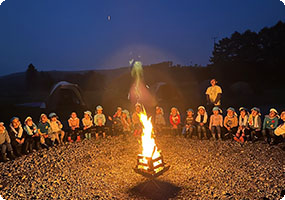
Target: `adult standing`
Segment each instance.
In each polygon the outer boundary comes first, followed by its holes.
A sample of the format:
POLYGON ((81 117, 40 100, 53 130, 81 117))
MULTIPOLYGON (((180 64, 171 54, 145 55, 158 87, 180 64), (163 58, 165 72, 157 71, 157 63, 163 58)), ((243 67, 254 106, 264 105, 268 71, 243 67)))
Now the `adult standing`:
POLYGON ((222 91, 221 87, 217 85, 217 81, 216 79, 212 79, 210 82, 211 86, 207 88, 206 93, 204 94, 206 94, 208 109, 212 110, 213 107, 221 107, 221 101, 222 91))

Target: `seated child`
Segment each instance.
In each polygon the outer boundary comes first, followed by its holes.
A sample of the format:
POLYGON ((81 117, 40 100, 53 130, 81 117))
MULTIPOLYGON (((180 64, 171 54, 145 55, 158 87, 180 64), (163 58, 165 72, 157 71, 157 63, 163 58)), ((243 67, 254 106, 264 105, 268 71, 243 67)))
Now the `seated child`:
POLYGON ((5 127, 3 122, 0 122, 0 145, 2 158, 3 162, 7 162, 8 160, 6 155, 6 151, 11 160, 14 160, 15 158, 11 144, 11 141, 8 133, 5 127))
POLYGON ((96 130, 96 137, 97 141, 99 139, 99 135, 102 135, 104 139, 106 137, 105 128, 106 119, 104 114, 103 113, 103 107, 99 105, 96 108, 97 113, 94 117, 94 122, 96 130))
POLYGON ((206 125, 208 120, 208 116, 206 110, 204 106, 199 106, 198 108, 198 112, 195 120, 197 124, 197 128, 198 138, 203 138, 204 135, 204 139, 208 139, 207 136, 207 127, 206 125))
POLYGON ((134 129, 133 135, 137 137, 140 137, 142 132, 142 127, 143 127, 141 122, 140 119, 139 115, 142 111, 142 108, 140 103, 136 103, 135 107, 135 111, 132 116, 132 121, 134 129))
POLYGON ((220 140, 222 139, 221 134, 221 129, 223 126, 223 116, 219 113, 222 113, 221 109, 217 107, 214 107, 212 111, 213 111, 213 113, 210 118, 209 127, 210 131, 211 129, 212 136, 215 141, 216 137, 216 133, 218 135, 218 139, 220 140))
MULTIPOLYGON (((193 135, 196 127, 195 126, 194 113, 193 109, 188 109, 187 112, 187 116, 185 120, 185 126, 183 127, 182 134, 186 137, 192 138, 193 135)), ((199 139, 201 139, 201 134, 200 137, 199 139)))
POLYGON ((225 137, 227 137, 227 136, 231 138, 233 138, 235 135, 237 131, 238 121, 237 115, 234 108, 230 107, 227 110, 227 115, 224 119, 224 126, 227 130, 227 134, 226 132, 225 137))
POLYGON ((64 143, 63 139, 64 139, 65 132, 62 130, 63 126, 61 122, 59 120, 57 115, 55 114, 57 113, 50 113, 49 116, 50 120, 49 122, 51 131, 51 135, 54 135, 59 145, 63 144, 64 143))
POLYGON ((117 110, 113 116, 113 118, 109 116, 109 118, 108 116, 109 120, 113 122, 112 125, 113 136, 114 135, 119 135, 121 134, 123 130, 121 129, 123 129, 121 119, 122 113, 122 109, 121 107, 117 107, 117 110))
POLYGON ((251 114, 249 116, 249 120, 248 122, 250 130, 250 137, 252 142, 254 142, 259 138, 261 138, 261 129, 262 127, 260 113, 260 109, 256 107, 255 107, 251 109, 251 114))
POLYGON ((245 141, 247 136, 249 135, 248 118, 248 114, 246 108, 242 107, 239 109, 240 113, 238 125, 238 129, 236 134, 234 138, 234 140, 242 144, 244 144, 245 141))
POLYGON ((275 139, 274 144, 277 144, 277 142, 282 142, 283 139, 284 141, 285 135, 285 111, 283 111, 280 116, 280 117, 283 122, 283 123, 276 128, 274 132, 275 136, 275 139))
POLYGON ((54 134, 51 134, 50 124, 49 124, 47 115, 45 114, 41 114, 39 123, 38 124, 38 132, 40 136, 40 142, 42 146, 48 149, 49 149, 49 146, 53 146, 56 138, 54 134))
POLYGON ((17 156, 21 156, 23 152, 24 147, 24 143, 25 137, 24 139, 23 129, 20 121, 18 117, 13 117, 11 120, 10 126, 10 130, 9 135, 11 140, 11 144, 14 151, 16 155, 17 156))
POLYGON ((175 135, 179 135, 179 131, 181 120, 180 114, 177 108, 176 107, 172 107, 171 110, 169 119, 170 121, 172 134, 175 135))
POLYGON ((68 120, 68 124, 70 129, 69 131, 68 140, 69 142, 73 142, 75 139, 76 137, 76 141, 79 142, 81 140, 80 137, 79 132, 80 124, 79 124, 80 122, 78 117, 77 116, 76 112, 72 112, 70 118, 68 120))
POLYGON ((164 115, 163 109, 161 107, 157 106, 156 109, 156 113, 154 121, 154 127, 155 133, 161 133, 162 129, 166 124, 165 120, 164 115))
POLYGON ((128 110, 123 110, 122 112, 122 116, 121 120, 123 128, 123 133, 124 135, 128 135, 131 131, 131 121, 128 110))
POLYGON ((92 114, 90 111, 85 111, 84 114, 84 118, 82 119, 83 129, 83 133, 85 134, 85 138, 87 139, 91 139, 91 134, 93 125, 93 121, 92 114))
POLYGON ((35 145, 36 149, 39 150, 41 149, 40 142, 40 135, 39 135, 37 126, 34 123, 31 117, 27 117, 25 120, 24 125, 25 123, 24 128, 25 139, 24 144, 24 152, 25 154, 32 153, 33 151, 33 145, 35 145))
POLYGON ((274 142, 275 136, 274 131, 277 127, 278 126, 278 122, 279 118, 277 110, 273 108, 271 108, 269 113, 270 114, 265 116, 263 124, 262 133, 265 140, 268 144, 272 144, 274 142), (271 137, 274 140, 272 141, 271 142, 271 137))

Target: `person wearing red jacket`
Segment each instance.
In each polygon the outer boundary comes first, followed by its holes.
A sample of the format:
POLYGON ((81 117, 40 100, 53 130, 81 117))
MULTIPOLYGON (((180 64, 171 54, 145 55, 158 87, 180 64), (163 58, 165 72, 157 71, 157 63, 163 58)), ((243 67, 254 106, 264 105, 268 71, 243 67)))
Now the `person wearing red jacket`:
POLYGON ((177 135, 181 132, 180 129, 181 118, 178 110, 176 107, 172 107, 171 110, 169 119, 170 121, 171 126, 171 130, 172 134, 177 135))

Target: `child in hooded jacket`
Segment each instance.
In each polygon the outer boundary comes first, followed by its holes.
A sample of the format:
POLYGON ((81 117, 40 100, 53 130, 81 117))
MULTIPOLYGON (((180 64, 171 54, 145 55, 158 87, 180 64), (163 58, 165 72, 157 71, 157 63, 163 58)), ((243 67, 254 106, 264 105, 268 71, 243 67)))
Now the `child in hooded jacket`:
POLYGON ((69 142, 73 142, 76 138, 76 142, 80 142, 81 141, 80 134, 80 121, 78 117, 77 116, 76 112, 72 112, 69 119, 68 118, 69 131, 68 140, 69 142))
POLYGON ((121 107, 117 107, 117 109, 114 115, 112 116, 114 117, 109 116, 108 118, 112 123, 112 131, 113 135, 120 135, 123 131, 122 123, 121 119, 122 115, 122 109, 121 107))
POLYGON ((24 129, 25 138, 24 145, 24 152, 25 154, 32 153, 33 151, 33 147, 34 145, 36 149, 39 150, 41 149, 40 142, 40 136, 38 132, 38 129, 36 125, 33 121, 31 117, 27 117, 25 120, 24 124, 25 124, 23 129, 24 129))
POLYGON ((283 111, 280 116, 280 117, 283 122, 283 123, 278 126, 274 131, 275 136, 274 136, 275 138, 274 140, 274 144, 276 144, 283 141, 285 137, 285 111, 283 111))
POLYGON ((198 109, 197 115, 195 119, 197 128, 198 138, 200 139, 205 138, 203 139, 208 139, 207 134, 207 129, 208 115, 204 106, 199 106, 198 109))
POLYGON ((172 107, 171 110, 170 114, 169 119, 171 126, 171 128, 173 135, 179 135, 179 131, 181 120, 180 114, 177 108, 176 107, 172 107))
POLYGON ((253 107, 251 110, 251 114, 249 116, 249 121, 248 121, 250 132, 250 137, 252 142, 254 142, 258 139, 261 138, 261 134, 262 124, 260 114, 261 116, 260 109, 256 107, 253 107))
POLYGON ((8 161, 6 154, 7 153, 10 159, 13 160, 15 159, 15 154, 14 156, 13 150, 11 145, 11 141, 8 133, 5 127, 3 122, 0 122, 0 144, 2 159, 4 162, 8 161))
POLYGON ((275 137, 274 130, 277 128, 278 124, 279 116, 277 110, 273 108, 271 108, 269 114, 265 116, 262 129, 262 133, 265 140, 268 144, 273 144, 275 137))
POLYGON ((96 108, 97 113, 94 117, 94 122, 96 130, 96 139, 99 139, 99 135, 102 135, 104 139, 106 137, 105 128, 106 119, 104 114, 103 113, 103 107, 99 105, 96 108))
POLYGON ((164 128, 166 124, 164 116, 163 108, 158 106, 156 108, 156 112, 154 120, 154 125, 155 133, 161 133, 161 132, 163 128, 163 126, 164 128))
POLYGON ((224 119, 224 127, 226 128, 227 132, 225 135, 226 138, 227 136, 231 138, 233 138, 235 136, 237 129, 238 124, 238 120, 237 115, 234 108, 230 107, 227 110, 227 115, 224 119))
POLYGON ((132 124, 134 129, 133 131, 133 135, 136 137, 140 137, 142 132, 142 128, 143 126, 140 120, 140 116, 139 116, 142 111, 142 105, 140 103, 136 103, 135 107, 135 111, 132 115, 132 124))
POLYGON ((85 111, 84 114, 84 118, 82 118, 83 129, 83 133, 85 136, 85 138, 90 140, 92 136, 91 135, 92 131, 93 133, 93 120, 91 111, 85 111))
POLYGON ((21 156, 23 153, 24 147, 24 143, 25 139, 22 126, 20 121, 18 117, 13 117, 10 121, 10 128, 9 135, 11 140, 11 144, 13 149, 16 156, 21 156))
POLYGON ((129 113, 129 111, 125 109, 125 110, 122 111, 121 123, 122 123, 123 130, 123 134, 124 136, 128 135, 131 131, 131 121, 129 113))
POLYGON ((53 146, 55 142, 56 138, 54 133, 51 133, 50 125, 48 119, 47 115, 45 114, 41 114, 39 122, 37 128, 38 126, 38 132, 40 136, 40 142, 42 146, 48 149, 50 147, 48 146, 53 146))
POLYGON ((221 129, 223 126, 223 117, 220 113, 222 112, 220 108, 216 107, 214 107, 212 111, 213 111, 213 113, 210 118, 209 127, 210 131, 211 129, 212 137, 215 141, 216 139, 216 133, 217 135, 219 140, 223 139, 222 138, 221 133, 221 129))
POLYGON ((50 120, 49 118, 50 129, 51 135, 54 135, 59 145, 63 144, 64 143, 63 139, 64 141, 65 132, 62 130, 63 126, 59 119, 58 118, 57 114, 55 113, 50 113, 49 116, 50 120))
POLYGON ((248 113, 246 108, 242 107, 239 109, 240 113, 238 123, 238 129, 234 138, 234 140, 240 143, 240 144, 244 144, 244 143, 249 135, 248 118, 249 118, 248 113))
POLYGON ((187 112, 187 116, 185 120, 185 126, 183 128, 182 134, 186 137, 192 138, 192 136, 193 136, 196 129, 195 124, 194 113, 193 109, 189 109, 185 112, 187 112))

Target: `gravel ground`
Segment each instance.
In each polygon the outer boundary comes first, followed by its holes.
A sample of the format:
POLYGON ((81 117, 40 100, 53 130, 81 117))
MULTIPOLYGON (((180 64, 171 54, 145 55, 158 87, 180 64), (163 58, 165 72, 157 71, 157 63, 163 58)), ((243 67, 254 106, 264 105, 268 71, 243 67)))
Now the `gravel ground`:
POLYGON ((12 162, 0 163, 1 170, 0 185, 0 195, 6 199, 268 199, 280 199, 285 187, 285 157, 284 144, 272 146, 258 142, 254 144, 248 143, 243 147, 231 141, 216 142, 212 141, 202 141, 166 135, 157 137, 156 141, 163 154, 165 162, 171 166, 168 172, 153 181, 149 180, 134 172, 132 168, 136 166, 136 157, 140 150, 140 146, 135 138, 119 136, 97 141, 93 140, 56 147, 49 150, 42 150, 31 155, 21 157, 12 162))

